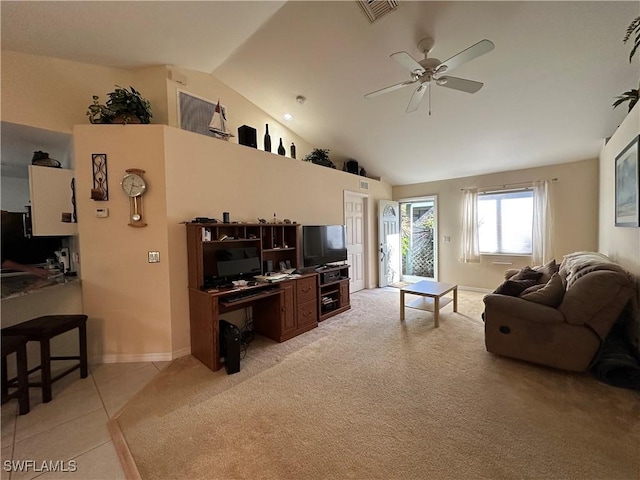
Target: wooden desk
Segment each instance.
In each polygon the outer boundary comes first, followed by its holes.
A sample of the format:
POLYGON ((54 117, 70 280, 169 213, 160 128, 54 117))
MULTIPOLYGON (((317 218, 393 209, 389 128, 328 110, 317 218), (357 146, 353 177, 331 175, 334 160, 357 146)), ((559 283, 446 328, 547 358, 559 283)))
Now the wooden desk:
POLYGON ((282 342, 318 326, 317 297, 317 274, 314 273, 268 285, 221 291, 214 290, 204 291, 194 288, 189 288, 191 354, 213 371, 219 370, 222 366, 219 353, 219 317, 225 313, 253 306, 253 316, 255 332, 278 342, 282 342), (228 298, 239 293, 256 293, 256 295, 229 303, 228 298))
POLYGON ((434 324, 436 328, 439 327, 439 309, 453 301, 453 311, 457 313, 457 285, 425 280, 402 288, 400 290, 400 319, 404 321, 405 315, 405 294, 408 293, 422 297, 406 304, 407 307, 420 309, 434 312, 434 324), (453 298, 445 298, 441 300, 442 297, 453 290, 453 298))

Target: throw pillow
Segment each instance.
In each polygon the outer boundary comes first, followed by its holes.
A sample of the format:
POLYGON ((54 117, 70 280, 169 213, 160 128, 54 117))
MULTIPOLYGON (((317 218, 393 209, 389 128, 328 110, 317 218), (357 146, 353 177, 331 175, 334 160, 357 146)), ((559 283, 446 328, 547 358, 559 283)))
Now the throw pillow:
POLYGON ((530 287, 523 291, 520 295, 521 297, 529 293, 531 293, 539 290, 545 287, 547 285, 545 284, 537 284, 530 287))
POLYGON ((523 291, 537 283, 537 280, 531 279, 525 280, 507 280, 500 285, 493 293, 511 296, 519 296, 523 291))
POLYGON ((557 273, 554 273, 548 283, 541 288, 535 291, 521 295, 521 298, 533 302, 549 306, 549 307, 556 308, 561 304, 565 293, 565 286, 561 276, 557 273))
POLYGON ((534 267, 534 270, 539 272, 543 275, 539 278, 540 283, 546 284, 551 278, 554 274, 559 272, 559 265, 557 265, 555 259, 553 259, 546 264, 542 266, 534 267))
POLYGON ((520 269, 509 269, 505 271, 504 278, 506 280, 508 280, 515 275, 520 272, 520 269))
POLYGON ((518 280, 539 280, 543 273, 533 270, 530 266, 526 266, 519 271, 516 275, 512 276, 509 280, 513 281, 518 280))

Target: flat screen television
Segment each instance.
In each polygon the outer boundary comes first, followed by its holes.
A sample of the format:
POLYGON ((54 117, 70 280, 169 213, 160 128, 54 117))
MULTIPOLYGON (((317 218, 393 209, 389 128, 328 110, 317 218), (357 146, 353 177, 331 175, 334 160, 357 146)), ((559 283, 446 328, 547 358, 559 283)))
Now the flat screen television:
POLYGON ((344 225, 305 226, 302 227, 303 255, 303 263, 305 267, 320 266, 328 264, 347 260, 346 229, 344 225))
POLYGON ((245 248, 234 248, 216 251, 217 274, 218 278, 224 278, 230 280, 245 278, 249 278, 261 274, 261 262, 257 248, 253 247, 245 248))

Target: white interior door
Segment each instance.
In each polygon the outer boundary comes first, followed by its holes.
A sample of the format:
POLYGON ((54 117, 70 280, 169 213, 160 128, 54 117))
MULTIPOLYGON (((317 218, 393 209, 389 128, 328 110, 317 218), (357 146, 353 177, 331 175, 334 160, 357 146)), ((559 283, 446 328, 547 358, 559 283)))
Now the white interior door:
POLYGON ((344 204, 344 215, 346 227, 348 264, 350 265, 350 291, 354 292, 365 288, 365 274, 366 268, 365 257, 365 226, 366 218, 365 214, 366 196, 351 192, 345 191, 344 204))
POLYGON ((399 203, 387 200, 380 200, 378 213, 379 221, 379 286, 382 287, 401 280, 400 223, 399 203))

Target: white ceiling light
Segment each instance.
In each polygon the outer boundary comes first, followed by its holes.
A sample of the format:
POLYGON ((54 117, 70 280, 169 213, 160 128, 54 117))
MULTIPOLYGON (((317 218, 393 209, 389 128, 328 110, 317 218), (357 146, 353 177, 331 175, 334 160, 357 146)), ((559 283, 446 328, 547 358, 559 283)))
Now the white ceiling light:
POLYGON ((289 113, 285 113, 283 116, 285 120, 289 121, 293 120, 293 116, 289 113))

